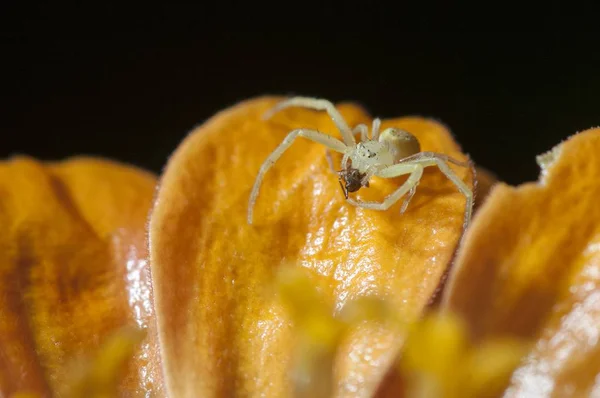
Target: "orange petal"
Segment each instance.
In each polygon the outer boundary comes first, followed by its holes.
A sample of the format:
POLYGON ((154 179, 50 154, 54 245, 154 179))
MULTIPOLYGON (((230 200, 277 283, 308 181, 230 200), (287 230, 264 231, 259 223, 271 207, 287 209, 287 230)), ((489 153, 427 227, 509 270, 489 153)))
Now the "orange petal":
POLYGON ((600 368, 598 339, 600 332, 600 129, 592 129, 574 136, 537 160, 543 167, 540 181, 515 188, 500 184, 493 189, 467 234, 444 298, 446 308, 456 311, 468 320, 475 340, 481 340, 490 336, 507 335, 533 339, 537 342, 522 366, 513 376, 509 395, 546 396, 553 392, 557 396, 586 396, 594 387, 600 393, 600 368))
POLYGON ((57 163, 43 164, 28 157, 16 157, 0 164, 0 306, 0 396, 18 392, 50 396, 69 383, 71 361, 95 351, 111 333, 125 325, 131 324, 147 328, 149 333, 119 389, 120 393, 160 392, 161 374, 153 322, 152 293, 145 241, 145 225, 156 181, 154 176, 137 169, 102 160, 79 158, 57 163))
MULTIPOLYGON (((396 307, 400 317, 411 319, 418 316, 432 296, 460 238, 465 204, 465 197, 436 168, 428 168, 406 213, 399 214, 400 202, 386 212, 358 209, 345 202, 335 174, 329 169, 323 146, 299 138, 266 175, 255 209, 253 226, 248 225, 246 219, 250 190, 261 164, 293 128, 305 127, 340 136, 326 113, 291 107, 265 122, 261 116, 282 98, 258 98, 240 104, 219 114, 190 134, 171 158, 162 179, 150 225, 150 246, 161 344, 169 392, 176 397, 267 396, 285 397, 290 394, 289 372, 292 338, 289 316, 262 293, 272 283, 276 269, 285 262, 306 268, 312 281, 339 311, 345 303, 368 294, 387 296, 396 307)), ((340 351, 335 388, 337 395, 369 396, 390 364, 401 343, 401 337, 392 331, 365 326, 355 332, 340 351)), ((422 150, 443 152, 464 161, 465 157, 445 127, 434 121, 417 117, 385 120, 382 127, 396 126, 412 132, 421 141, 422 150)), ((378 180, 358 194, 365 200, 381 199, 404 179, 378 180)), ((345 104, 338 107, 350 125, 371 122, 371 118, 357 105, 345 104)), ((457 168, 457 174, 470 184, 469 170, 457 168)))
POLYGON ((496 175, 490 171, 482 167, 476 167, 476 179, 477 183, 476 188, 475 202, 474 206, 478 210, 487 198, 492 188, 498 183, 498 179, 496 175))
MULTIPOLYGON (((60 395, 69 398, 104 398, 118 396, 120 379, 127 370, 127 365, 130 365, 135 352, 146 335, 146 330, 128 325, 111 334, 97 351, 86 358, 80 358, 72 363, 73 368, 69 375, 71 376, 60 395)), ((136 391, 137 395, 150 393, 150 391, 136 391)))

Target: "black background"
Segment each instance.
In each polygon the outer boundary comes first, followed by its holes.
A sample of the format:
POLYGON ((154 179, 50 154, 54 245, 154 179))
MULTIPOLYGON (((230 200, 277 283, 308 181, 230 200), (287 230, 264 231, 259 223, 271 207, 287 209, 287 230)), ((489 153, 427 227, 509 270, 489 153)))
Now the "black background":
POLYGON ((477 31, 457 32, 470 17, 450 15, 450 6, 431 5, 427 12, 403 9, 405 13, 381 7, 376 19, 360 10, 332 7, 315 11, 300 2, 287 11, 280 9, 259 11, 222 3, 218 8, 169 6, 124 9, 102 3, 69 8, 52 5, 3 5, 2 20, 2 105, 0 157, 24 153, 42 159, 59 159, 77 154, 102 155, 159 172, 174 149, 189 130, 218 111, 248 97, 265 94, 297 94, 360 102, 373 116, 390 117, 412 114, 435 117, 449 125, 460 144, 478 163, 496 172, 502 179, 513 184, 538 178, 535 157, 575 132, 600 125, 600 43, 598 35, 589 31, 576 33, 555 24, 562 19, 561 11, 549 6, 550 19, 538 18, 527 32, 517 32, 504 20, 504 32, 477 31), (284 13, 287 17, 269 18, 268 12, 284 13))

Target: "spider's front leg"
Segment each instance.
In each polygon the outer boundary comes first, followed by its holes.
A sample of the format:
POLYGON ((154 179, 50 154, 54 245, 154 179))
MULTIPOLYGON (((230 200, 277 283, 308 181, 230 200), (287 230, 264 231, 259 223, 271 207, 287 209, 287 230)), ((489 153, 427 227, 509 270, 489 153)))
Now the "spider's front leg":
POLYGON ((297 106, 322 111, 326 111, 340 131, 344 142, 348 147, 357 143, 350 128, 343 117, 335 107, 333 103, 328 100, 308 97, 293 97, 279 103, 264 114, 263 118, 267 119, 271 117, 276 113, 288 107, 297 106))
POLYGON ((381 203, 375 202, 357 201, 350 198, 349 197, 348 202, 358 207, 377 210, 387 210, 403 196, 409 192, 409 196, 402 206, 405 209, 423 173, 423 166, 418 163, 400 163, 380 169, 375 172, 376 176, 384 178, 391 178, 403 175, 410 174, 407 180, 397 189, 386 197, 381 203))
POLYGON ((357 125, 353 130, 353 135, 360 133, 361 141, 364 142, 368 140, 369 139, 368 134, 368 127, 364 124, 360 123, 362 124, 357 125))
POLYGON ((292 144, 298 136, 303 137, 326 146, 326 147, 341 153, 345 153, 347 148, 346 145, 337 139, 323 133, 314 130, 304 129, 298 129, 290 132, 279 146, 269 155, 260 168, 250 195, 248 209, 248 224, 252 224, 253 218, 253 211, 254 207, 264 175, 292 144))
POLYGON ((328 163, 330 169, 334 174, 338 174, 338 173, 334 166, 333 162, 333 158, 329 149, 326 149, 326 159, 328 163))
POLYGON ((364 174, 364 175, 361 180, 361 185, 365 187, 369 187, 369 182, 374 175, 376 174, 380 167, 376 166, 369 166, 364 174))

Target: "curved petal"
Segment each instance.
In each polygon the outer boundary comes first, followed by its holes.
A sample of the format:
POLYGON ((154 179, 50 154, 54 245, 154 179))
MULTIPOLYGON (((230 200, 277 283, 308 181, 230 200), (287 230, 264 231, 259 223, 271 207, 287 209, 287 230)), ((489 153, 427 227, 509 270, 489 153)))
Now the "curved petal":
POLYGON ((490 171, 482 167, 476 167, 476 177, 475 202, 474 206, 476 212, 480 208, 487 198, 492 189, 499 181, 496 175, 490 171))
POLYGON ((469 321, 471 331, 476 341, 494 336, 508 335, 535 340, 536 344, 514 375, 507 396, 586 396, 593 389, 600 390, 600 364, 598 360, 600 329, 600 182, 600 129, 593 129, 576 135, 537 159, 543 170, 540 181, 515 188, 500 184, 493 189, 467 234, 444 297, 445 307, 460 314, 469 321))
MULTIPOLYGON (((266 122, 261 116, 282 98, 252 99, 220 113, 190 134, 172 156, 163 175, 150 223, 150 245, 160 337, 169 393, 176 397, 265 396, 290 396, 289 370, 293 341, 289 315, 271 301, 263 291, 273 282, 275 272, 283 263, 305 268, 314 284, 333 304, 334 311, 339 311, 347 302, 366 295, 381 295, 391 300, 400 316, 412 319, 420 314, 436 289, 460 238, 466 198, 435 168, 427 169, 407 212, 400 215, 400 203, 385 212, 358 209, 345 202, 336 175, 328 167, 324 147, 300 138, 266 175, 256 206, 254 225, 248 225, 246 219, 250 190, 261 164, 293 128, 307 127, 339 136, 327 114, 290 107, 266 122)), ((403 338, 396 331, 361 324, 341 347, 336 368, 335 395, 369 396, 394 358, 403 338)), ((411 132, 421 141, 422 150, 437 151, 465 160, 446 128, 435 121, 417 117, 385 120, 381 127, 397 126, 411 132)), ((380 199, 404 179, 377 180, 358 193, 364 200, 380 199)), ((342 104, 339 109, 350 125, 371 122, 370 116, 354 104, 342 104)), ((457 173, 470 185, 469 171, 457 169, 457 173)))
POLYGON ((120 386, 121 396, 160 391, 161 375, 153 322, 152 292, 146 256, 145 225, 155 186, 155 177, 143 171, 111 162, 86 158, 77 158, 57 163, 44 164, 28 157, 16 157, 0 163, 0 316, 0 396, 8 396, 19 391, 48 396, 59 393, 69 385, 72 361, 95 352, 110 334, 128 324, 148 329, 149 333, 120 386))

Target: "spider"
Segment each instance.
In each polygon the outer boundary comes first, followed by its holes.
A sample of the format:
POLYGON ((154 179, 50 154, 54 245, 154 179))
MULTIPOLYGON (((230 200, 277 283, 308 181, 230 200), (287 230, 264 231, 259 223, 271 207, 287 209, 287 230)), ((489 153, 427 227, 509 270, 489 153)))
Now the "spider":
POLYGON ((416 137, 409 132, 396 128, 387 128, 380 133, 380 118, 373 119, 370 138, 368 127, 364 124, 359 124, 352 130, 332 103, 328 100, 308 97, 293 97, 280 103, 264 114, 263 118, 268 119, 285 108, 295 106, 327 112, 341 133, 343 142, 319 131, 302 128, 291 131, 282 142, 267 158, 261 166, 249 198, 248 223, 252 224, 254 207, 264 175, 291 145, 297 137, 303 137, 326 146, 326 154, 331 170, 338 174, 340 185, 348 203, 366 209, 387 210, 406 194, 400 212, 404 213, 415 192, 425 167, 437 166, 442 173, 455 184, 458 189, 466 198, 466 205, 463 228, 470 223, 473 205, 473 193, 461 179, 453 172, 448 163, 470 168, 474 174, 473 162, 461 162, 441 153, 429 152, 421 152, 420 144, 416 137), (385 178, 392 178, 408 174, 408 179, 381 202, 361 201, 350 198, 348 193, 357 191, 363 187, 369 187, 369 180, 374 176, 385 178), (333 166, 330 150, 342 153, 342 170, 336 171, 333 166), (360 142, 356 143, 355 134, 360 134, 360 142))

